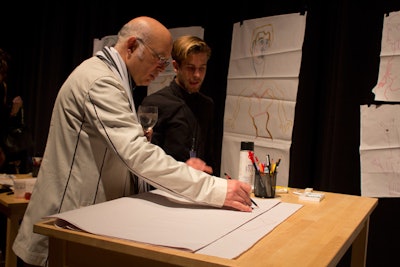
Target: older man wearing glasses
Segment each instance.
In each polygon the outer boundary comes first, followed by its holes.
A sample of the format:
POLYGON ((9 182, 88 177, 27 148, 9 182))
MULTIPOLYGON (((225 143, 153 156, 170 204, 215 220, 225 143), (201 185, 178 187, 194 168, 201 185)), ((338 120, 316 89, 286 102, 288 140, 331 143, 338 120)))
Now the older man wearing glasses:
MULTIPOLYGON (((106 47, 95 56, 85 61, 72 72, 60 89, 53 110, 47 143, 37 181, 13 247, 14 252, 28 265, 46 266, 48 255, 48 237, 33 233, 33 225, 46 216, 78 208, 89 203, 94 204, 132 194, 131 172, 153 186, 160 189, 204 205, 228 208, 247 212, 251 212, 250 186, 235 180, 225 180, 195 169, 170 157, 159 147, 147 141, 136 115, 131 90, 138 85, 149 85, 165 68, 172 50, 172 39, 169 30, 156 20, 148 17, 138 17, 125 24, 118 33, 118 40, 115 47, 106 47)), ((133 206, 129 212, 136 212, 133 206)))

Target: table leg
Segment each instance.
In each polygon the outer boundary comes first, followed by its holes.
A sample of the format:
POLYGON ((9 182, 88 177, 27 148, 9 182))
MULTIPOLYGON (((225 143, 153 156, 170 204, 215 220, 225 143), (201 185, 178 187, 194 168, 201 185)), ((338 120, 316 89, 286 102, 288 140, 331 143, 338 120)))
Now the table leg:
POLYGON ((366 266, 367 244, 368 239, 369 223, 369 218, 365 221, 364 226, 353 243, 352 246, 351 267, 364 267, 366 266))
POLYGON ((15 216, 11 215, 11 216, 7 218, 7 223, 6 244, 6 252, 5 263, 5 267, 16 267, 17 265, 17 257, 12 250, 12 246, 18 232, 19 226, 19 216, 15 216))

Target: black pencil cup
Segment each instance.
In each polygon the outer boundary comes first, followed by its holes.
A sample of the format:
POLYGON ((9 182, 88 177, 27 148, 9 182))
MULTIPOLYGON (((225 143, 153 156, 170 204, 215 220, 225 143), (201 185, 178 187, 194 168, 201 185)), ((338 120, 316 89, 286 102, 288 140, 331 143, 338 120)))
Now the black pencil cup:
POLYGON ((269 173, 261 173, 257 171, 255 172, 254 187, 254 193, 255 197, 266 198, 274 198, 275 196, 276 180, 277 176, 277 172, 269 173))

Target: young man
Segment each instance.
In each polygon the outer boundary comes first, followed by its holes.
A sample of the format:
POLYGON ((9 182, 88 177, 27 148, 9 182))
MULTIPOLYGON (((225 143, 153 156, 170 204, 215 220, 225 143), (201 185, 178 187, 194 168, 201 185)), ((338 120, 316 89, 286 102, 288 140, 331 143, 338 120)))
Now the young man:
POLYGON ((214 103, 212 99, 200 92, 202 84, 206 75, 207 67, 207 63, 211 55, 211 50, 204 40, 195 36, 186 35, 178 38, 174 41, 171 55, 173 60, 172 62, 176 75, 169 85, 150 95, 144 98, 141 105, 149 105, 158 106, 159 115, 157 123, 153 129, 152 142, 163 148, 165 152, 179 161, 185 162, 193 167, 211 174, 215 168, 213 141, 214 133, 213 129, 214 107, 214 103))
POLYGON ((202 204, 218 207, 227 207, 242 211, 251 211, 250 186, 235 180, 225 180, 197 170, 168 156, 161 148, 147 141, 142 128, 137 119, 131 90, 136 86, 147 85, 156 78, 159 73, 165 70, 171 53, 172 38, 168 29, 156 20, 148 17, 138 17, 125 24, 118 33, 118 40, 115 47, 106 47, 95 56, 86 60, 72 72, 60 89, 53 110, 48 138, 36 184, 13 246, 13 252, 27 264, 45 266, 48 255, 48 237, 33 233, 33 225, 49 215, 78 208, 84 203, 97 203, 133 194, 130 173, 134 174, 155 187, 202 204))

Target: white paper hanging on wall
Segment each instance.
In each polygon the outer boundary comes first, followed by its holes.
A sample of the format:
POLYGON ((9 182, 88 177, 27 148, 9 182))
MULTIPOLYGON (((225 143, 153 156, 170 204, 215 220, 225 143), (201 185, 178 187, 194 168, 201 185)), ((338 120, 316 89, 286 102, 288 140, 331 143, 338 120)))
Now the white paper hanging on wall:
POLYGON ((392 105, 386 104, 381 106, 373 105, 362 105, 360 108, 361 120, 360 147, 361 181, 361 195, 369 197, 400 197, 400 120, 398 114, 400 114, 400 105, 392 105))
POLYGON ((384 17, 384 21, 382 33, 381 51, 380 58, 380 63, 378 80, 376 85, 372 91, 375 95, 375 100, 380 101, 389 101, 394 102, 400 101, 400 11, 392 12, 387 16, 384 17))
POLYGON ((255 145, 255 153, 261 161, 265 162, 265 157, 268 153, 276 161, 281 157, 280 169, 277 184, 285 187, 288 183, 290 156, 290 150, 295 113, 295 109, 298 86, 298 78, 300 71, 302 52, 306 23, 306 14, 295 13, 248 20, 234 24, 233 30, 230 61, 227 86, 227 95, 225 103, 224 124, 224 133, 222 145, 221 174, 228 172, 234 179, 238 171, 238 158, 241 141, 253 141, 255 145))

